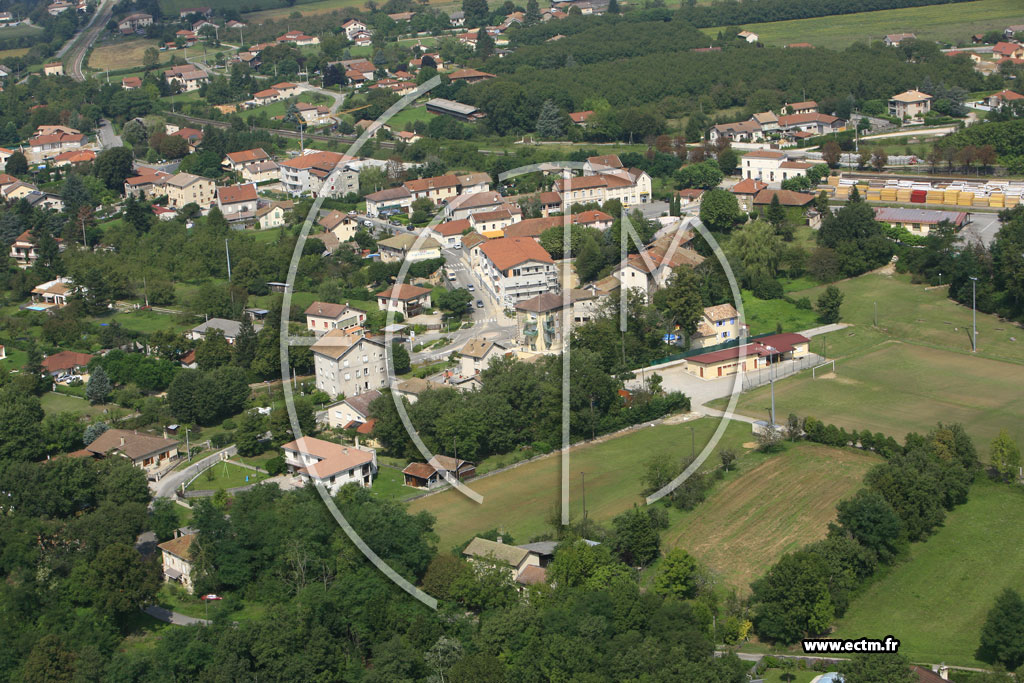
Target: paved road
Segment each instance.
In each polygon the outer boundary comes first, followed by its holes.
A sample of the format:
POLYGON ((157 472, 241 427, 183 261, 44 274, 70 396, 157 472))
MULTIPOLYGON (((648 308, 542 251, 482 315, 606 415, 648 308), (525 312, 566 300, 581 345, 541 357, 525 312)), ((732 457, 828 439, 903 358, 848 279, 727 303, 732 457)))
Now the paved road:
POLYGON ((103 119, 97 131, 97 137, 102 148, 107 149, 123 146, 122 138, 116 135, 111 123, 109 120, 103 119))
POLYGON ((149 483, 154 498, 160 497, 169 498, 173 497, 176 490, 202 469, 202 465, 211 460, 219 460, 222 454, 226 453, 233 455, 237 449, 232 445, 203 458, 183 469, 174 471, 166 475, 158 481, 149 483))
POLYGON ((330 108, 330 114, 335 114, 345 101, 346 94, 324 89, 304 83, 297 84, 300 91, 306 91, 318 93, 332 98, 333 102, 330 108))
POLYGON ((156 605, 145 607, 143 611, 147 614, 159 620, 176 625, 206 625, 212 623, 210 620, 192 617, 166 609, 156 605))
POLYGON ((115 0, 104 0, 96 11, 92 19, 84 30, 82 39, 76 43, 74 38, 69 42, 73 47, 67 51, 66 71, 75 81, 84 81, 85 79, 82 69, 84 59, 87 52, 107 23, 111 16, 115 0))

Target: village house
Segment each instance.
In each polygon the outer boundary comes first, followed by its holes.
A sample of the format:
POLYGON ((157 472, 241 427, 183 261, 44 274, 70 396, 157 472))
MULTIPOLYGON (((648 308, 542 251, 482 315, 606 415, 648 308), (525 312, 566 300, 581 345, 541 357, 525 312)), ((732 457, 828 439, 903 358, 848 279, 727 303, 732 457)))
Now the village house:
POLYGON ((254 163, 270 160, 270 156, 261 148, 256 148, 235 152, 227 153, 221 164, 224 169, 234 172, 241 172, 243 168, 254 163))
POLYGON ((889 100, 888 107, 889 115, 901 119, 916 118, 930 111, 932 102, 934 98, 930 95, 914 90, 909 90, 894 96, 889 100))
POLYGON ((216 187, 213 181, 207 178, 187 173, 179 173, 162 181, 162 193, 168 197, 168 206, 179 210, 190 203, 194 203, 204 209, 212 207, 216 199, 216 187))
POLYGON ((519 302, 545 292, 558 291, 558 272, 550 255, 532 238, 514 237, 490 240, 480 245, 480 258, 476 265, 480 279, 502 306, 510 310, 519 302))
POLYGON ((339 242, 345 242, 353 239, 359 228, 359 222, 356 216, 336 210, 332 210, 317 221, 325 230, 334 234, 337 238, 339 242))
POLYGON ((463 195, 469 195, 490 190, 491 178, 489 173, 477 172, 457 175, 459 187, 458 194, 463 195))
POLYGON ((758 34, 746 30, 742 30, 736 36, 748 43, 752 44, 756 44, 758 42, 759 38, 758 34))
POLYGON ((53 153, 58 153, 69 150, 75 150, 81 148, 85 143, 85 135, 74 129, 57 126, 40 126, 36 133, 29 141, 30 151, 47 156, 53 156, 53 153))
POLYGON ((441 258, 441 244, 430 237, 420 239, 416 234, 405 232, 377 242, 381 262, 395 262, 408 261, 413 262, 441 258))
POLYGON ((96 456, 116 455, 127 459, 148 473, 156 471, 178 457, 179 441, 122 429, 108 429, 83 449, 96 456))
POLYGON ((367 488, 371 486, 378 470, 376 451, 350 446, 345 446, 312 437, 302 437, 281 446, 285 463, 289 472, 325 488, 334 496, 343 485, 352 484, 367 488))
POLYGON ((811 100, 792 103, 787 103, 781 108, 780 113, 784 115, 805 114, 818 113, 818 102, 811 100))
POLYGON ((349 331, 334 329, 321 336, 311 347, 313 354, 317 388, 325 392, 334 400, 341 395, 348 397, 384 387, 387 381, 384 344, 380 341, 363 335, 361 331, 349 331))
POLYGON ((741 161, 741 176, 745 179, 751 179, 769 183, 774 183, 800 176, 805 176, 808 169, 813 165, 809 163, 790 161, 787 153, 776 150, 752 150, 744 154, 741 161))
POLYGON ((292 195, 310 194, 315 197, 320 193, 328 197, 342 197, 350 193, 358 193, 359 172, 346 164, 354 158, 342 154, 328 151, 307 150, 305 154, 280 163, 281 181, 286 192, 292 195))
POLYGON ((152 15, 145 13, 134 13, 126 16, 118 22, 118 27, 121 32, 126 32, 133 33, 141 29, 153 24, 153 19, 152 15))
POLYGON ((391 389, 392 393, 408 401, 410 405, 415 404, 424 392, 447 388, 451 386, 435 381, 413 377, 409 379, 393 385, 391 389))
POLYGON ((474 213, 494 211, 506 205, 506 199, 499 192, 489 190, 460 196, 457 201, 450 202, 445 208, 444 212, 450 220, 468 219, 474 213))
POLYGON ((276 40, 279 43, 290 43, 298 47, 314 45, 318 45, 320 41, 319 37, 306 35, 300 31, 295 30, 278 37, 276 40))
POLYGON ((815 198, 812 194, 788 190, 776 189, 763 189, 754 196, 753 203, 754 209, 764 214, 772 202, 774 198, 778 198, 780 205, 784 207, 806 208, 812 204, 815 198))
POLYGON ((52 62, 44 65, 43 70, 45 76, 64 76, 64 67, 62 62, 52 62))
MULTIPOLYGON (((192 328, 187 334, 188 338, 195 340, 204 340, 208 331, 214 329, 221 331, 229 344, 233 344, 240 333, 242 323, 237 321, 220 318, 210 318, 210 319, 192 328)), ((254 332, 258 333, 264 326, 260 323, 253 323, 254 332)))
POLYGON ((404 485, 415 488, 431 489, 444 483, 450 478, 460 482, 475 476, 476 469, 474 464, 460 459, 442 455, 436 455, 431 458, 431 462, 412 462, 402 470, 404 477, 404 485))
POLYGON ((72 279, 67 277, 60 277, 40 284, 33 288, 31 292, 32 302, 41 303, 50 308, 60 308, 67 304, 68 296, 74 293, 75 289, 72 279))
POLYGON ((504 229, 520 221, 523 212, 518 206, 510 205, 504 205, 492 211, 482 211, 471 214, 469 218, 471 227, 477 232, 487 237, 504 237, 504 229))
POLYGON ((693 232, 687 231, 681 235, 677 233, 667 234, 651 243, 642 253, 631 255, 621 262, 612 274, 620 281, 622 287, 637 289, 649 301, 652 294, 657 290, 665 287, 675 269, 682 266, 696 268, 705 259, 692 248, 693 232))
POLYGON ((690 338, 690 345, 691 349, 705 348, 738 338, 741 330, 738 313, 732 304, 727 303, 704 308, 702 315, 697 324, 697 329, 690 338))
POLYGON ((298 102, 293 105, 295 114, 301 121, 304 125, 311 126, 325 125, 334 122, 333 118, 330 114, 330 110, 327 106, 298 102))
POLYGON ((291 202, 273 202, 256 209, 255 216, 259 229, 264 230, 281 226, 285 224, 285 218, 287 211, 290 207, 291 202))
POLYGON ((280 92, 272 88, 267 88, 254 93, 252 99, 250 100, 253 106, 262 106, 267 105, 282 99, 280 92))
POLYGON ((594 114, 594 110, 584 110, 586 111, 572 112, 568 115, 574 124, 582 128, 586 128, 588 119, 594 114))
POLYGON ((192 559, 191 546, 197 537, 197 533, 180 533, 176 530, 174 539, 158 544, 162 554, 162 573, 165 581, 180 583, 185 590, 190 594, 194 592, 192 572, 192 559))
POLYGON ((242 168, 241 175, 243 181, 253 183, 262 183, 280 180, 281 174, 281 167, 276 161, 270 160, 258 162, 252 163, 242 168))
POLYGON ((986 105, 993 109, 999 109, 1005 106, 1020 102, 1024 100, 1024 96, 1013 91, 1004 89, 987 97, 983 100, 986 105))
MULTIPOLYGON (((515 305, 516 317, 516 343, 526 350, 539 353, 558 353, 562 351, 566 336, 564 328, 564 310, 567 304, 564 294, 547 292, 519 302, 515 305)), ((586 323, 593 319, 597 312, 598 295, 593 291, 577 289, 571 289, 569 293, 568 305, 570 309, 568 316, 570 331, 573 325, 586 323)))
POLYGON ((412 193, 402 185, 394 188, 389 188, 372 193, 365 196, 367 216, 372 217, 395 214, 408 214, 413 201, 412 193))
POLYGON ((419 314, 423 310, 431 307, 431 290, 427 288, 406 284, 392 286, 376 295, 379 310, 388 311, 393 310, 402 314, 406 319, 419 314))
POLYGON ((184 92, 191 92, 199 89, 201 85, 209 81, 209 76, 204 70, 192 64, 185 64, 187 65, 175 66, 164 71, 164 77, 168 85, 181 87, 184 92))
POLYGON ((592 227, 604 231, 611 227, 614 219, 611 215, 601 211, 595 210, 588 210, 573 215, 571 221, 575 224, 587 227, 592 227))
POLYGON ((584 163, 583 174, 587 176, 597 175, 608 172, 622 170, 623 165, 618 155, 611 154, 609 155, 601 155, 588 157, 584 163))
POLYGON ((344 31, 348 40, 352 41, 355 35, 362 32, 366 32, 368 28, 366 24, 356 19, 349 19, 343 23, 341 27, 344 31))
POLYGON ((884 44, 889 47, 896 47, 906 40, 916 40, 916 35, 912 33, 898 33, 894 34, 888 34, 883 39, 884 44))
MULTIPOLYGON (((38 245, 35 240, 30 231, 26 230, 14 240, 10 248, 9 254, 10 258, 15 260, 20 268, 26 268, 39 258, 38 245)), ((5 187, 12 185, 15 183, 8 183, 5 187)))
POLYGON ((142 169, 143 173, 142 175, 127 178, 125 182, 125 195, 132 194, 139 198, 152 198, 164 194, 163 184, 166 179, 172 177, 168 173, 160 171, 153 171, 149 169, 142 169))
POLYGON ((741 211, 749 213, 753 210, 753 199, 760 191, 768 187, 767 183, 752 178, 742 180, 731 187, 730 190, 736 197, 741 211))
POLYGON ((457 196, 460 183, 458 178, 454 173, 441 176, 424 178, 406 181, 402 184, 412 196, 413 201, 423 198, 429 199, 435 206, 441 206, 457 196))
POLYGON ((468 230, 472 230, 472 227, 468 219, 455 220, 437 224, 429 228, 427 232, 428 236, 436 241, 444 248, 461 248, 460 239, 463 234, 468 230))
POLYGON ((900 227, 905 229, 913 235, 927 236, 932 229, 944 221, 948 221, 955 230, 959 230, 970 220, 970 214, 966 212, 945 211, 903 208, 877 207, 874 211, 876 221, 894 227, 900 227))
POLYGON ((504 357, 507 351, 506 347, 498 342, 477 337, 469 340, 459 352, 460 356, 460 374, 465 377, 469 377, 477 375, 483 370, 487 369, 493 360, 504 357))
POLYGON ((625 208, 647 203, 651 200, 651 178, 646 172, 636 169, 626 169, 620 171, 610 172, 568 179, 560 178, 555 180, 554 189, 560 196, 564 209, 568 210, 573 204, 597 202, 601 204, 617 198, 625 208))
POLYGON ((1018 43, 1004 42, 998 42, 993 48, 993 54, 996 59, 1003 59, 1007 58, 1014 59, 1024 59, 1024 46, 1018 43))
POLYGON ((365 312, 352 308, 347 304, 343 304, 315 301, 305 311, 307 329, 314 332, 318 336, 322 335, 333 329, 346 330, 363 325, 366 319, 365 312))
POLYGON ((142 79, 139 77, 126 77, 122 79, 122 88, 125 90, 136 90, 142 87, 142 79))
POLYGON ((512 580, 516 580, 525 572, 528 567, 539 567, 540 563, 539 556, 523 548, 505 544, 500 541, 492 541, 476 537, 466 546, 462 554, 470 560, 477 568, 488 567, 495 567, 505 569, 512 580))
POLYGON ((376 399, 382 397, 382 392, 375 390, 371 390, 355 396, 348 397, 326 407, 328 425, 333 429, 354 429, 361 425, 371 423, 370 406, 376 399))
POLYGON ((226 219, 230 221, 248 220, 254 218, 259 202, 255 184, 249 183, 240 185, 224 186, 216 188, 217 205, 226 219))

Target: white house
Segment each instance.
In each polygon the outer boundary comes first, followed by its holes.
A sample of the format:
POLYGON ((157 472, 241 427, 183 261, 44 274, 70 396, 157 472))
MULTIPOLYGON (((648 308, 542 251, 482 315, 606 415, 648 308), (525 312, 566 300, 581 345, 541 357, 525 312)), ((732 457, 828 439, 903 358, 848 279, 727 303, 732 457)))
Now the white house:
POLYGON ((527 237, 511 237, 490 240, 480 245, 480 258, 476 265, 480 278, 495 297, 505 308, 512 309, 516 303, 542 293, 558 290, 558 272, 550 255, 534 239, 527 237))
POLYGON ((281 446, 284 453, 284 460, 290 472, 325 487, 333 495, 345 484, 354 484, 365 487, 370 487, 378 469, 376 451, 349 446, 345 446, 312 437, 303 437, 281 446))
POLYGON ((345 330, 363 325, 366 319, 366 313, 343 304, 315 301, 306 309, 305 313, 307 324, 307 329, 319 335, 325 334, 329 331, 334 329, 345 330))
POLYGON ((471 338, 460 351, 460 374, 464 377, 475 376, 488 367, 494 359, 503 357, 507 350, 505 346, 495 341, 482 338, 471 338))
POLYGON ((310 347, 313 353, 317 388, 336 398, 341 395, 348 397, 384 387, 387 380, 384 343, 365 336, 360 332, 349 332, 339 329, 332 329, 322 336, 310 347))

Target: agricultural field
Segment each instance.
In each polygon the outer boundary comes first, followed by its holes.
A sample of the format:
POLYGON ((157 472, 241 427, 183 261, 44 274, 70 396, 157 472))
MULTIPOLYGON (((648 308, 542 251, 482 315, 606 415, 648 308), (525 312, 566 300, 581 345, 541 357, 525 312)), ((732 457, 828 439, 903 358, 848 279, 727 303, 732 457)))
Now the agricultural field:
POLYGON ((782 555, 824 537, 829 523, 835 518, 835 503, 859 490, 864 474, 880 459, 856 451, 832 448, 810 443, 801 443, 791 446, 783 453, 741 464, 739 475, 726 481, 692 512, 684 513, 663 535, 664 548, 683 547, 711 569, 721 585, 736 589, 742 594, 749 592, 749 583, 761 576, 782 555))
MULTIPOLYGON (((439 547, 442 551, 456 546, 472 538, 475 534, 499 527, 513 536, 518 544, 551 530, 549 520, 560 504, 561 457, 556 455, 527 463, 507 471, 470 481, 468 485, 485 499, 482 504, 475 503, 457 491, 450 490, 415 500, 409 506, 410 512, 428 511, 436 517, 435 531, 440 537, 439 547)), ((582 517, 585 484, 587 517, 604 523, 635 504, 642 504, 644 462, 651 457, 666 453, 679 457, 681 462, 690 458, 691 427, 698 454, 717 426, 719 420, 704 418, 681 424, 666 424, 639 429, 622 436, 591 445, 572 447, 570 454, 570 513, 573 519, 582 517)), ((718 448, 730 447, 742 451, 742 444, 750 441, 749 424, 731 422, 718 448)), ((707 466, 718 465, 713 454, 707 461, 707 466)))
MULTIPOLYGON (((248 22, 257 23, 270 19, 279 20, 287 17, 294 12, 299 12, 304 16, 323 14, 346 9, 362 9, 365 5, 364 0, 314 0, 305 2, 298 0, 294 6, 281 6, 277 0, 254 0, 248 7, 245 18, 248 22)), ((460 8, 459 2, 451 0, 428 0, 429 5, 447 11, 453 11, 460 8)), ((161 0, 161 7, 176 6, 189 7, 187 0, 161 0)), ((220 5, 231 7, 235 6, 228 0, 216 0, 220 5)), ((215 2, 214 7, 218 6, 215 2)))
MULTIPOLYGON (((113 71, 142 66, 144 53, 149 48, 158 47, 158 41, 145 39, 132 39, 130 40, 97 46, 91 51, 87 64, 88 68, 100 71, 107 70, 113 71)), ((170 61, 173 51, 159 52, 159 58, 161 63, 170 61)))
MULTIPOLYGON (((978 445, 981 456, 987 458, 987 444, 1005 427, 1019 441, 1024 440, 1024 423, 1018 390, 1024 378, 1024 352, 1012 338, 1021 335, 1021 327, 989 315, 978 314, 978 354, 970 353, 971 310, 946 299, 944 289, 912 285, 907 277, 871 274, 836 284, 844 291, 843 318, 854 326, 813 339, 810 350, 837 359, 836 372, 815 380, 807 373, 775 383, 776 414, 811 415, 847 428, 870 429, 902 439, 908 431, 928 431, 938 420, 964 423, 978 445), (874 303, 878 303, 878 327, 873 327, 874 303)), ((762 418, 769 413, 770 387, 763 387, 741 396, 737 412, 762 418)), ((817 299, 820 287, 790 295, 817 299)))
POLYGON ((22 23, 15 26, 7 26, 0 29, 0 41, 19 38, 27 36, 38 36, 43 33, 43 29, 39 27, 30 24, 22 23))
POLYGON ((30 48, 24 47, 26 48, 15 48, 4 50, 0 50, 0 60, 17 57, 23 56, 29 52, 30 48))
MULTIPOLYGON (((764 44, 775 46, 796 42, 809 42, 817 47, 842 49, 853 43, 880 40, 888 33, 913 32, 919 39, 949 42, 968 41, 972 34, 994 29, 1001 30, 1024 19, 1024 12, 1018 0, 977 0, 955 6, 939 5, 887 10, 795 20, 744 25, 743 28, 757 33, 764 44)), ((702 29, 709 36, 717 36, 722 27, 702 29)))
POLYGON ((912 660, 964 666, 988 666, 974 659, 982 624, 997 595, 1007 587, 1024 592, 1024 575, 1019 571, 1024 559, 1024 530, 1017 522, 1024 513, 1024 490, 983 480, 972 486, 968 503, 948 514, 945 524, 926 542, 913 544, 906 559, 873 582, 855 600, 831 637, 839 638, 896 636, 901 642, 900 651, 912 660))
POLYGON ((427 122, 436 116, 426 111, 425 105, 410 107, 402 110, 396 114, 387 122, 390 127, 396 131, 405 130, 406 123, 420 121, 427 122))

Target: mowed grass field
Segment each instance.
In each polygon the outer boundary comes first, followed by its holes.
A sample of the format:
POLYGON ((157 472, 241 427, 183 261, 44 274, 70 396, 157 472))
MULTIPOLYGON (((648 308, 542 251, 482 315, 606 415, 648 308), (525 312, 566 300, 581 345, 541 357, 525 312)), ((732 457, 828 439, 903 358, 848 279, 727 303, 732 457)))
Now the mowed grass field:
MULTIPOLYGON (((90 54, 87 66, 92 69, 99 70, 114 70, 125 69, 142 65, 145 51, 149 48, 158 46, 158 40, 134 39, 116 43, 103 45, 94 48, 90 54)), ((169 61, 174 52, 170 51, 159 52, 159 59, 161 63, 169 61)))
MULTIPOLYGON (((994 29, 1003 30, 1006 26, 1024 22, 1024 7, 1019 0, 976 0, 972 2, 888 10, 787 21, 747 24, 742 27, 756 33, 764 44, 776 46, 797 42, 808 42, 815 46, 833 49, 844 48, 853 43, 880 40, 888 33, 913 32, 919 39, 954 42, 969 40, 972 34, 994 29)), ((722 27, 702 29, 708 36, 717 36, 722 27)))
POLYGON ((998 594, 1007 587, 1024 592, 1024 526, 1018 523, 1024 513, 1024 489, 997 484, 984 480, 972 486, 968 503, 949 513, 944 526, 926 542, 913 544, 907 559, 876 580, 855 600, 831 637, 840 638, 896 636, 901 642, 900 652, 912 660, 966 666, 988 666, 973 659, 982 625, 998 594))
POLYGON ((698 507, 675 521, 663 536, 663 545, 666 549, 683 547, 712 570, 721 585, 736 588, 740 594, 749 593, 749 584, 762 575, 779 557, 825 536, 829 522, 835 520, 835 503, 859 490, 864 474, 881 459, 860 452, 806 443, 789 446, 788 451, 768 457, 748 469, 741 468, 739 475, 720 486, 698 507))
MULTIPOLYGON (((410 512, 428 511, 436 517, 435 531, 440 537, 439 550, 446 551, 487 530, 500 527, 520 544, 551 530, 549 520, 560 504, 561 457, 556 455, 528 463, 507 471, 469 481, 468 485, 485 499, 482 504, 477 504, 457 491, 449 490, 412 501, 409 505, 410 512)), ((691 425, 698 454, 717 426, 719 420, 704 418, 685 423, 644 427, 628 434, 593 445, 573 447, 570 452, 570 515, 574 520, 582 517, 584 480, 588 518, 604 523, 635 504, 642 504, 644 463, 654 455, 667 453, 684 461, 690 457, 691 425)), ((718 446, 742 450, 742 444, 750 440, 749 424, 731 422, 718 446)), ((706 466, 718 465, 717 457, 712 454, 706 466)))
MULTIPOLYGON (((782 415, 813 416, 845 427, 880 431, 901 440, 910 431, 926 432, 939 421, 964 423, 985 459, 989 442, 1005 427, 1019 441, 1024 441, 1024 411, 1019 400, 1024 374, 1024 329, 991 315, 978 314, 979 348, 977 355, 970 352, 971 310, 946 298, 944 289, 912 285, 906 276, 871 274, 836 284, 846 294, 842 308, 843 320, 854 326, 812 340, 811 351, 836 359, 836 374, 813 380, 808 372, 775 383, 776 413, 782 415), (878 305, 878 328, 872 325, 875 301, 878 305)), ((770 409, 770 387, 764 387, 742 395, 737 409, 743 414, 765 419, 770 409)), ((821 288, 792 293, 816 300, 821 288)))

